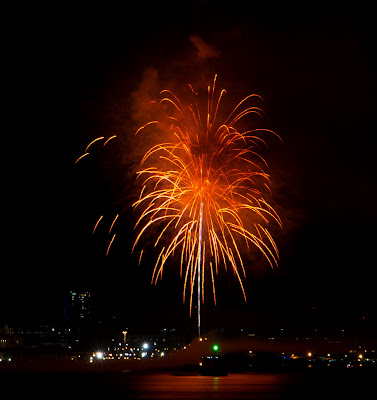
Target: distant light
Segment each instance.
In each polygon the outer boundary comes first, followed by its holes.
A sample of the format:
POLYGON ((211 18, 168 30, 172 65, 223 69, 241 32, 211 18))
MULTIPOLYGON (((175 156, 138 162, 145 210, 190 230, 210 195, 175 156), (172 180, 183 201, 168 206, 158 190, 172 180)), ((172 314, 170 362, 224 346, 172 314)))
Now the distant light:
POLYGON ((219 350, 219 346, 215 344, 215 346, 214 344, 212 348, 214 351, 218 351, 219 350))
POLYGON ((97 359, 103 359, 103 353, 102 352, 98 352, 95 354, 97 359))
POLYGON ((148 349, 149 348, 149 344, 148 343, 144 343, 143 345, 143 349, 148 349))
POLYGON ((312 353, 310 351, 308 354, 308 357, 311 357, 312 355, 312 353))
POLYGON ((148 352, 142 352, 141 355, 142 358, 146 357, 147 353, 148 352))
POLYGON ((161 352, 161 357, 164 357, 165 355, 165 353, 163 352, 161 352))
POLYGON ((362 353, 361 355, 360 353, 358 356, 359 359, 362 359, 363 357, 362 353))

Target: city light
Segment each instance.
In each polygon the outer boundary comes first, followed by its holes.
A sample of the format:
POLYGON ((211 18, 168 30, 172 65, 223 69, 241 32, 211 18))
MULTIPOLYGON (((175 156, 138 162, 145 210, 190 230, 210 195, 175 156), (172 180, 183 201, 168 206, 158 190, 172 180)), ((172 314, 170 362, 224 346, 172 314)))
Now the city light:
POLYGON ((101 352, 96 352, 95 356, 96 356, 97 359, 103 359, 103 353, 101 352))
POLYGON ((218 351, 219 350, 219 346, 215 344, 215 346, 214 344, 212 348, 214 351, 218 351))
POLYGON ((145 349, 145 350, 149 348, 149 344, 148 343, 144 343, 143 345, 143 349, 145 349))

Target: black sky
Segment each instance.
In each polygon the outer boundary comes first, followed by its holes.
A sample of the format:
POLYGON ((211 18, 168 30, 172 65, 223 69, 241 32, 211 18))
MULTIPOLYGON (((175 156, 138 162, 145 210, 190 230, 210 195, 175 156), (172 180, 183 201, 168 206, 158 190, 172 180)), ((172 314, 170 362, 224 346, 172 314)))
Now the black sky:
POLYGON ((172 271, 156 289, 149 285, 151 266, 137 267, 131 252, 134 217, 129 206, 134 188, 133 175, 135 143, 125 138, 135 132, 135 96, 150 70, 157 73, 157 89, 183 86, 187 83, 200 84, 218 74, 218 87, 227 89, 227 100, 234 104, 252 91, 264 97, 265 126, 276 131, 283 139, 283 144, 273 144, 267 157, 271 170, 274 197, 285 228, 275 236, 281 252, 280 270, 270 272, 266 264, 250 269, 246 283, 249 302, 245 306, 236 280, 218 282, 219 304, 215 310, 209 305, 216 325, 232 318, 241 325, 253 313, 264 311, 270 316, 282 312, 291 318, 304 314, 315 307, 328 319, 335 315, 355 320, 376 315, 373 277, 375 268, 376 214, 375 121, 376 57, 371 9, 351 6, 318 8, 261 5, 250 7, 247 3, 195 1, 176 4, 98 9, 51 9, 43 18, 40 10, 31 10, 20 19, 14 19, 9 37, 9 54, 4 82, 6 87, 8 127, 3 134, 11 143, 4 145, 6 200, 3 218, 5 222, 4 259, 1 276, 0 323, 19 323, 26 319, 48 319, 62 308, 63 290, 75 287, 87 287, 95 290, 103 312, 133 322, 150 317, 153 321, 179 320, 183 325, 188 317, 188 307, 181 305, 182 282, 172 271), (93 223, 104 210, 109 213, 123 212, 119 241, 108 258, 104 258, 108 237, 91 237, 93 223), (76 169, 73 163, 93 137, 123 134, 120 147, 113 146, 110 155, 103 154, 76 169), (121 191, 125 201, 121 204, 114 199, 121 191), (192 35, 200 38, 205 45, 199 48, 192 35))

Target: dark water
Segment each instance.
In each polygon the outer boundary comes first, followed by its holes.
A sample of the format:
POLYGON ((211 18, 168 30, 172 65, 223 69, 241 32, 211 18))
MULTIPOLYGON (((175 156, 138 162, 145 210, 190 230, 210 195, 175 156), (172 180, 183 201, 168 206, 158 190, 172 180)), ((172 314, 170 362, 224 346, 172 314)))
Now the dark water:
POLYGON ((127 373, 34 373, 0 372, 0 386, 3 393, 7 393, 14 399, 35 395, 40 399, 53 399, 57 398, 74 399, 84 399, 93 396, 116 396, 116 399, 343 399, 372 398, 375 394, 375 372, 365 371, 307 371, 299 373, 254 373, 232 374, 220 377, 202 376, 177 376, 167 373, 144 374, 134 375, 127 373))

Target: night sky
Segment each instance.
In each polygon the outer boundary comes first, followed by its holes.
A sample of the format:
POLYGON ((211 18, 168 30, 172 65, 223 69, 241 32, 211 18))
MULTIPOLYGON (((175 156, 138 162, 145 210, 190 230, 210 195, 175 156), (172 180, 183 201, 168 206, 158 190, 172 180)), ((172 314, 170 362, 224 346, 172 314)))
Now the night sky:
POLYGON ((193 1, 116 8, 74 9, 27 10, 21 19, 14 18, 8 46, 7 71, 3 76, 7 101, 6 116, 10 122, 2 133, 6 139, 4 147, 5 206, 2 213, 4 244, 1 278, 0 324, 16 324, 63 318, 63 292, 72 288, 89 288, 95 293, 99 318, 117 318, 128 325, 186 325, 195 323, 195 318, 189 321, 188 305, 182 305, 183 283, 173 265, 164 272, 164 279, 155 287, 150 287, 150 277, 156 255, 152 250, 139 268, 136 255, 131 255, 135 218, 131 205, 138 191, 135 173, 145 141, 133 137, 143 113, 143 102, 166 87, 178 91, 188 83, 203 89, 218 74, 217 87, 227 89, 226 101, 231 107, 251 92, 263 96, 264 127, 275 130, 284 142, 272 141, 270 151, 266 155, 272 178, 273 201, 284 225, 283 231, 273 230, 281 254, 280 269, 272 271, 264 260, 257 256, 250 256, 245 286, 249 303, 245 305, 236 279, 229 273, 217 282, 218 304, 215 309, 209 293, 204 312, 210 326, 266 323, 318 319, 324 324, 357 326, 362 320, 376 323, 375 268, 377 197, 375 157, 376 63, 373 10, 352 4, 337 8, 255 5, 235 1, 225 2, 193 1), (100 214, 113 216, 120 211, 117 239, 109 256, 104 257, 109 238, 107 234, 90 235, 100 214), (75 166, 74 162, 93 138, 114 135, 119 137, 103 151, 75 166))

